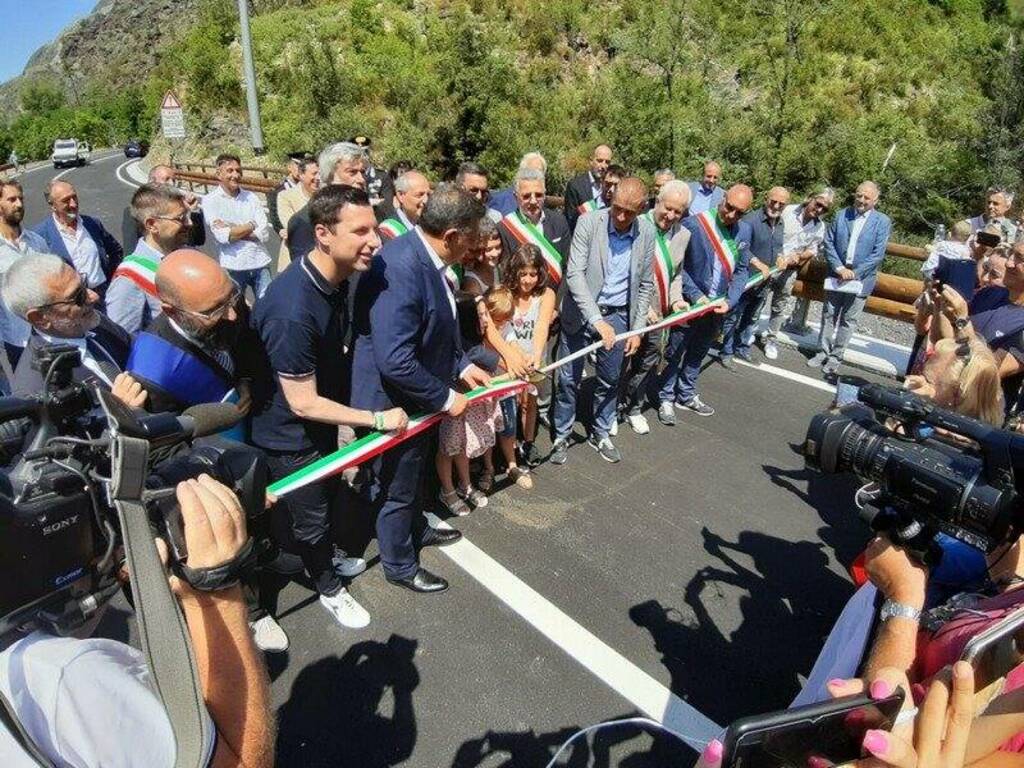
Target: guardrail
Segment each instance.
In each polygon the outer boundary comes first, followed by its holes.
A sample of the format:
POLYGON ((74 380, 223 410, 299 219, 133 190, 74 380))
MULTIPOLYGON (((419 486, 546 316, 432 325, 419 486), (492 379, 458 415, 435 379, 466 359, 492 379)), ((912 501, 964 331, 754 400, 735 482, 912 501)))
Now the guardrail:
MULTIPOLYGON (((922 281, 880 272, 873 292, 866 303, 865 308, 869 313, 900 321, 913 322, 916 313, 912 305, 923 289, 922 281)), ((794 295, 817 301, 824 300, 823 282, 828 273, 823 259, 816 259, 802 269, 794 286, 794 295)), ((172 163, 179 183, 187 183, 192 190, 198 185, 208 188, 219 185, 219 181, 214 174, 217 166, 196 161, 180 161, 172 163)), ((243 166, 240 187, 263 194, 275 189, 285 174, 285 169, 243 166)), ((923 262, 928 256, 927 249, 896 243, 888 243, 886 250, 887 255, 923 262)), ((551 195, 546 198, 546 206, 560 209, 564 206, 564 197, 551 195)))

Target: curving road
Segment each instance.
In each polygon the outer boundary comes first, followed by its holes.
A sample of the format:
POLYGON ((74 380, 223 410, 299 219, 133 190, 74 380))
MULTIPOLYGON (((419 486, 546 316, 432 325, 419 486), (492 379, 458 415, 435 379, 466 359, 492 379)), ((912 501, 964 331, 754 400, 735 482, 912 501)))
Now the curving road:
MULTIPOLYGON (((273 583, 277 613, 292 642, 289 653, 268 658, 279 722, 279 766, 544 767, 559 744, 583 725, 648 711, 692 735, 707 724, 784 706, 794 696, 833 620, 853 590, 843 567, 869 538, 852 505, 853 482, 809 474, 797 449, 811 416, 829 403, 832 394, 818 379, 807 377, 799 354, 786 349, 777 363, 728 372, 712 362, 700 380, 703 397, 719 409, 712 419, 681 414, 676 428, 664 428, 651 416, 652 434, 639 438, 624 427, 617 441, 625 459, 612 468, 585 445, 575 446, 565 467, 540 466, 533 491, 505 487, 492 495, 489 506, 456 523, 471 544, 422 553, 425 566, 451 579, 450 592, 422 598, 384 584, 366 514, 348 497, 339 510, 347 546, 371 560, 371 569, 353 583, 352 592, 372 613, 372 625, 358 632, 333 626, 306 588, 273 583)), ((692 753, 669 740, 623 727, 577 745, 569 764, 639 768, 686 764, 692 753)), ((116 177, 124 156, 102 152, 90 166, 63 173, 79 188, 83 211, 97 216, 116 234, 132 188, 116 177)), ((24 175, 30 223, 46 214, 41 190, 56 171, 41 168, 24 175)), ((103 627, 109 636, 131 638, 131 618, 123 606, 112 608, 103 627)))

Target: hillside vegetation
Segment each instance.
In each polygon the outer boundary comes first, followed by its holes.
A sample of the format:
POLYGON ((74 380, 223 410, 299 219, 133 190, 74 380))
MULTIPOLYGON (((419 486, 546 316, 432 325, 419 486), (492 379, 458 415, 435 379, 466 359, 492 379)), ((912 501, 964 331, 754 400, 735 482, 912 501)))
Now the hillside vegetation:
MULTIPOLYGON (((929 232, 933 224, 977 207, 986 184, 1019 186, 1024 168, 1020 119, 1024 113, 1024 64, 1015 20, 1001 0, 732 0, 383 0, 256 2, 253 32, 265 137, 272 157, 360 133, 372 136, 379 165, 408 158, 442 179, 466 158, 482 161, 503 182, 509 179, 522 152, 538 148, 551 160, 553 187, 584 165, 589 149, 597 140, 611 143, 620 161, 646 175, 664 165, 692 178, 704 157, 722 161, 726 181, 748 181, 760 191, 777 182, 802 193, 823 182, 849 192, 864 177, 883 183, 883 204, 904 236, 929 232)), ((0 138, 0 154, 12 144, 26 155, 42 156, 56 131, 100 142, 155 132, 158 95, 173 86, 185 104, 197 151, 213 152, 226 142, 241 150, 245 117, 236 8, 234 0, 201 0, 189 27, 163 49, 150 72, 124 72, 118 88, 98 87, 72 107, 57 89, 39 83, 22 92, 23 112, 0 138)))

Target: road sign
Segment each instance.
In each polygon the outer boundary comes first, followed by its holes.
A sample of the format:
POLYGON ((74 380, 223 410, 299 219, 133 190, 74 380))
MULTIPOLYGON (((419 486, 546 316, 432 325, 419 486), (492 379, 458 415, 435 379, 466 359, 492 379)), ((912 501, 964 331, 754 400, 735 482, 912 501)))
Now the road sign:
POLYGON ((168 91, 163 98, 161 106, 161 116, 162 132, 167 139, 182 139, 186 136, 183 110, 180 102, 172 91, 168 91))

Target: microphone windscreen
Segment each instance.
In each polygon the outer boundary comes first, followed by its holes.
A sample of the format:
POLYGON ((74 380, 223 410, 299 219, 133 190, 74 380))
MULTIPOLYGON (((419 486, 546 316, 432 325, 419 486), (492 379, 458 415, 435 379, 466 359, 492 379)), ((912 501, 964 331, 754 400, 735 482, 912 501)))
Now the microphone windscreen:
POLYGON ((183 417, 191 418, 193 422, 192 437, 201 437, 226 431, 236 425, 244 417, 235 405, 230 403, 209 403, 193 406, 184 411, 183 417))

